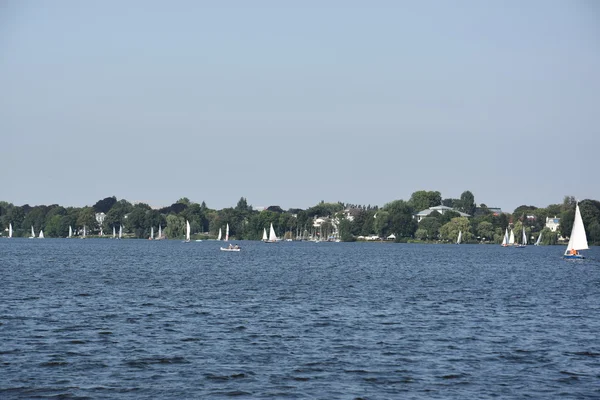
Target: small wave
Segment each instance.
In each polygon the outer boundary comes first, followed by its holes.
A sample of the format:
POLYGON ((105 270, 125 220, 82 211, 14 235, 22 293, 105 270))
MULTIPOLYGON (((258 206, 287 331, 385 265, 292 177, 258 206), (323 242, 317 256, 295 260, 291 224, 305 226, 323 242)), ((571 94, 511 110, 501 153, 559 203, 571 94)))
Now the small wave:
POLYGON ((40 366, 45 367, 52 367, 63 366, 68 365, 68 362, 60 360, 55 360, 46 362, 40 364, 40 366))
POLYGON ((114 333, 110 331, 99 331, 98 334, 101 335, 111 335, 114 333))
POLYGON ((235 391, 223 392, 214 392, 210 393, 211 395, 224 396, 234 397, 241 396, 251 396, 252 394, 253 393, 239 390, 233 390, 235 391))
POLYGON ((580 356, 596 357, 600 357, 600 353, 594 352, 585 351, 581 352, 573 352, 572 354, 580 356))
POLYGON ((183 342, 192 342, 201 341, 201 339, 200 338, 196 338, 190 337, 188 338, 184 338, 180 340, 183 342))
POLYGON ((138 367, 142 368, 150 365, 163 364, 187 364, 190 362, 183 357, 176 356, 174 357, 152 357, 144 358, 133 360, 126 361, 125 364, 132 367, 138 367))

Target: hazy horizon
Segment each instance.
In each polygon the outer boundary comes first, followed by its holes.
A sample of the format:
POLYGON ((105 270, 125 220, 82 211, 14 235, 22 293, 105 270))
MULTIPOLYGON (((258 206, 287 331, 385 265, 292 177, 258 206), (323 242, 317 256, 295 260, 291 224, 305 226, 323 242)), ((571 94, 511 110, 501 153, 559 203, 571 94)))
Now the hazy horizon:
POLYGON ((304 209, 323 201, 382 206, 419 190, 441 191, 443 198, 458 198, 465 189, 473 192, 475 201, 510 212, 522 204, 540 207, 562 202, 564 195, 600 200, 596 156, 600 142, 600 5, 591 1, 457 2, 338 1, 292 4, 270 1, 213 3, 209 2, 64 2, 5 1, 0 6, 0 129, 2 142, 1 199, 18 205, 55 204, 81 207, 111 196, 162 208, 184 197, 216 209, 235 206, 241 196, 252 205, 304 209))

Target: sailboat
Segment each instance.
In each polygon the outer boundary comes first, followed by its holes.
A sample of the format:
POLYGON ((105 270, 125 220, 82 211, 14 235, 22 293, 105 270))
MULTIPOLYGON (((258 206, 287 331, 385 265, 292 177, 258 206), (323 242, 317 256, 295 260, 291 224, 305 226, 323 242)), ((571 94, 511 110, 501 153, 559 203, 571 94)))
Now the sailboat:
POLYGON ((9 234, 8 238, 12 238, 13 233, 12 224, 13 223, 9 223, 9 234))
POLYGON ((86 237, 86 227, 84 224, 83 228, 83 232, 82 239, 85 239, 86 237))
POLYGON ((120 225, 118 237, 118 239, 121 239, 122 237, 122 233, 123 233, 122 229, 122 225, 120 225))
POLYGON ((502 247, 507 247, 508 245, 509 239, 508 228, 506 228, 504 237, 503 238, 502 247))
POLYGON ((542 233, 541 231, 537 239, 537 240, 534 245, 537 246, 539 246, 541 242, 542 237, 542 233))
POLYGON ((42 231, 41 229, 38 237, 38 238, 43 239, 44 239, 43 229, 42 231))
POLYGON ((33 224, 31 227, 31 236, 28 238, 32 239, 35 238, 35 234, 33 224))
POLYGON ((162 239, 162 229, 160 223, 159 226, 158 237, 155 239, 160 240, 162 239))
POLYGON ((149 238, 149 240, 153 240, 154 238, 154 229, 155 228, 151 227, 151 232, 149 238))
POLYGON ((565 252, 563 258, 568 259, 584 259, 585 257, 579 253, 579 250, 585 250, 589 249, 586 235, 584 226, 579 207, 577 202, 576 207, 575 216, 572 229, 566 251, 565 252))
POLYGON ((508 246, 513 246, 515 242, 515 239, 514 234, 512 229, 511 229, 509 237, 508 246))
POLYGON ((191 231, 190 224, 188 220, 186 220, 186 236, 185 243, 190 242, 190 235, 191 231))
POLYGON ((461 244, 462 235, 462 231, 460 229, 458 236, 456 244, 461 244))
POLYGON ((277 238, 272 222, 270 225, 269 237, 267 241, 264 243, 275 243, 279 241, 279 239, 277 238))
POLYGON ((115 225, 114 227, 113 225, 112 230, 112 239, 115 239, 116 235, 115 225))
POLYGON ((224 241, 228 241, 229 239, 229 226, 227 222, 226 228, 226 232, 224 241))
POLYGON ((263 228, 263 232, 262 241, 265 242, 268 240, 267 231, 266 233, 266 228, 263 228))
POLYGON ((217 241, 220 241, 222 236, 222 232, 221 228, 219 228, 219 232, 218 234, 217 241))
POLYGON ((526 232, 524 226, 522 229, 522 235, 521 244, 518 244, 514 247, 517 248, 522 248, 526 247, 527 243, 527 237, 526 232))
POLYGON ((69 231, 68 238, 72 238, 73 230, 72 231, 72 226, 69 226, 69 231))

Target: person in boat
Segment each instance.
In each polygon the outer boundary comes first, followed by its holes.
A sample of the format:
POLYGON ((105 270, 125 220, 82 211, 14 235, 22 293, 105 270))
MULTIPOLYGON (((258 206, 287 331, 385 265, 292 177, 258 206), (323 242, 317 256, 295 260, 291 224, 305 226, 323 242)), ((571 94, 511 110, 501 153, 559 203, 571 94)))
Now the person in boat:
POLYGON ((570 250, 570 255, 574 255, 572 256, 578 255, 578 254, 577 250, 573 249, 570 250))
POLYGON ((239 249, 239 245, 238 247, 237 243, 234 247, 235 249, 239 249))
POLYGON ((232 244, 230 243, 228 247, 229 249, 233 249, 234 248, 232 244))

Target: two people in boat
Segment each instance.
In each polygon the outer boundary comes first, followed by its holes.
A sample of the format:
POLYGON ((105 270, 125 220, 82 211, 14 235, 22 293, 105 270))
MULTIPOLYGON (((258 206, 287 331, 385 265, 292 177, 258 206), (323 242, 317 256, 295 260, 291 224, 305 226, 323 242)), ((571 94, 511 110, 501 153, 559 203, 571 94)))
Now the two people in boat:
POLYGON ((231 249, 239 249, 239 247, 236 243, 236 245, 229 244, 228 248, 231 249))
POLYGON ((571 249, 569 253, 571 255, 576 256, 574 255, 579 255, 578 251, 574 249, 571 249))

